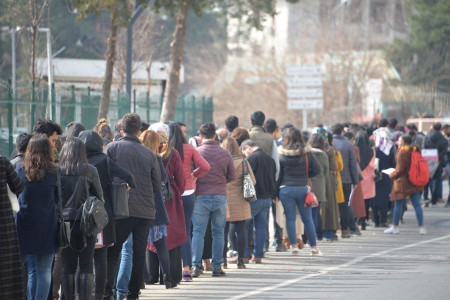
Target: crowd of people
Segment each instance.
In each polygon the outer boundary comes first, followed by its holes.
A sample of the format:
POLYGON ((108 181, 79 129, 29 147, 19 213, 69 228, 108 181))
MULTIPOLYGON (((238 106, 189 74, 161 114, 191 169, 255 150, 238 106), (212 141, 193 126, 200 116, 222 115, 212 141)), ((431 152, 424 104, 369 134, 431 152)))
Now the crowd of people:
POLYGON ((223 129, 210 122, 201 125, 196 136, 188 138, 185 124, 178 122, 147 124, 136 113, 129 113, 116 123, 113 131, 104 118, 90 131, 77 121, 67 124, 64 135, 62 128, 51 120, 41 119, 35 124, 32 133, 18 135, 12 161, 0 156, 0 214, 1 220, 0 299, 138 299, 144 284, 162 284, 169 289, 210 272, 213 277, 225 276, 228 265, 235 264, 237 269, 245 269, 248 263, 260 264, 269 250, 269 226, 273 226, 275 251, 296 254, 308 243, 311 257, 324 255, 318 247, 318 241, 333 242, 362 234, 367 226, 386 227, 385 234, 399 234, 408 199, 414 208, 420 234, 426 234, 421 198, 425 199, 425 206, 434 206, 443 199, 442 175, 450 173, 450 125, 434 124, 426 137, 413 125, 399 126, 396 120, 383 119, 370 124, 335 124, 329 128, 319 125, 315 129, 302 131, 289 123, 279 127, 274 119, 266 119, 263 112, 257 111, 250 116, 251 129, 240 127, 237 116, 227 116, 223 129), (108 215, 108 223, 99 234, 86 234, 82 227, 81 211, 86 200, 93 195, 101 201, 108 215), (428 184, 414 184, 410 173, 422 149, 437 149, 437 165, 426 169, 430 179, 428 184), (127 214, 118 218, 109 185, 119 182, 127 186, 127 214), (61 247, 60 228, 67 225, 70 229, 69 247, 61 247), (268 223, 271 210, 273 224, 268 223))

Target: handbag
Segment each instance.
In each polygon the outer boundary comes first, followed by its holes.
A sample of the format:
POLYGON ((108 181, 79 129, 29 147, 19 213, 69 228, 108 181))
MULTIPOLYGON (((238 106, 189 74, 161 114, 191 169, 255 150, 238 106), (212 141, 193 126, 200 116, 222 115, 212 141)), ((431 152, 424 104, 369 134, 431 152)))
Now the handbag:
POLYGON ((167 170, 170 165, 170 164, 173 154, 174 151, 172 150, 169 156, 166 167, 165 166, 166 179, 162 184, 161 192, 163 200, 163 202, 166 202, 173 198, 173 192, 171 186, 171 180, 167 173, 167 170))
POLYGON ((84 203, 82 207, 82 214, 80 222, 80 228, 81 232, 87 236, 95 236, 105 228, 109 221, 108 215, 104 207, 103 201, 94 196, 89 196, 84 203))
POLYGON ((66 248, 70 245, 71 231, 70 223, 71 222, 62 220, 62 199, 61 186, 60 171, 58 168, 57 177, 57 183, 56 181, 58 198, 57 200, 58 202, 58 244, 60 249, 62 249, 66 248))
POLYGON ((128 186, 126 183, 118 181, 118 179, 112 178, 110 168, 110 160, 108 156, 107 161, 107 165, 108 173, 110 181, 107 185, 107 192, 109 199, 111 202, 112 215, 114 219, 121 219, 128 218, 129 216, 128 198, 129 198, 128 190, 128 186))
POLYGON ((316 196, 313 192, 313 186, 311 181, 309 177, 309 165, 308 154, 305 155, 306 163, 306 171, 308 180, 307 184, 308 188, 308 190, 305 196, 305 200, 304 205, 305 207, 309 206, 313 208, 318 206, 319 204, 319 202, 316 196))
POLYGON ((244 199, 250 203, 251 203, 257 200, 255 187, 254 186, 251 176, 249 172, 248 162, 244 159, 242 165, 242 170, 243 190, 243 195, 244 199))

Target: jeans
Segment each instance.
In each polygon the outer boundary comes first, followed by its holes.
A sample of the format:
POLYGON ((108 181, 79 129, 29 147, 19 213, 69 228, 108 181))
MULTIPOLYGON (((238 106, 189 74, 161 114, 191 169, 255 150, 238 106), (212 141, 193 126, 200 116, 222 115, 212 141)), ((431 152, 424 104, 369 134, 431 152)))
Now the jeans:
POLYGON ((226 222, 227 200, 225 195, 198 195, 196 198, 192 221, 194 228, 192 243, 192 257, 193 265, 197 266, 201 266, 202 255, 204 244, 204 238, 209 219, 211 217, 211 225, 213 241, 212 244, 212 270, 221 268, 223 250, 224 246, 224 230, 226 222))
POLYGON ((128 286, 130 281, 133 263, 133 237, 132 232, 123 245, 121 256, 121 261, 117 277, 116 286, 116 292, 122 295, 127 295, 129 291, 128 286))
MULTIPOLYGON (((418 226, 423 226, 423 212, 420 201, 420 193, 415 193, 410 196, 410 199, 413 206, 415 210, 417 222, 418 222, 418 226)), ((402 215, 404 203, 405 203, 405 199, 401 199, 394 202, 393 221, 394 226, 398 226, 402 215)))
POLYGON ((192 248, 191 233, 192 215, 194 210, 195 202, 195 194, 190 194, 192 195, 182 196, 185 221, 187 236, 187 241, 181 246, 183 265, 183 267, 192 266, 192 248))
POLYGON ((145 254, 150 225, 151 226, 154 220, 134 217, 128 217, 130 218, 120 219, 115 221, 116 237, 116 242, 113 246, 108 248, 108 276, 105 291, 105 296, 112 296, 112 291, 117 272, 117 267, 119 256, 121 253, 123 245, 132 232, 133 247, 133 253, 131 275, 128 287, 129 293, 127 299, 137 299, 140 291, 141 285, 143 281, 143 277, 145 261, 145 254))
POLYGON ((28 300, 34 300, 47 299, 49 293, 51 281, 52 270, 52 266, 54 254, 35 255, 31 254, 24 255, 24 260, 27 266, 28 270, 28 286, 27 288, 28 300))
POLYGON ((319 225, 320 206, 320 201, 318 206, 311 209, 312 211, 312 216, 315 229, 316 233, 318 231, 319 225))
POLYGON ((306 186, 287 186, 280 189, 280 199, 284 208, 285 213, 286 217, 286 227, 288 234, 289 240, 291 245, 297 245, 296 229, 295 225, 296 219, 296 209, 298 208, 302 221, 304 224, 305 230, 310 246, 313 247, 317 245, 317 239, 314 224, 312 217, 312 210, 310 206, 305 207, 304 205, 306 193, 308 189, 306 186))
POLYGON ((272 201, 269 197, 265 199, 259 199, 251 203, 250 202, 251 209, 251 213, 253 221, 253 225, 255 237, 254 248, 254 256, 257 258, 261 258, 263 257, 265 241, 266 241, 266 236, 268 220, 268 216, 272 201))

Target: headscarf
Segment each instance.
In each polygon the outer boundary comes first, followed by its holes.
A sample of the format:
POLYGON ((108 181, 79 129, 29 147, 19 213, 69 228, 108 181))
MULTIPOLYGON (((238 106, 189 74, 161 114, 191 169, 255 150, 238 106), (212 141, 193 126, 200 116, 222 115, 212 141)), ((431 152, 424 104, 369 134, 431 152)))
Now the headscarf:
POLYGON ((367 167, 371 160, 374 154, 372 148, 370 147, 369 140, 367 133, 364 131, 359 131, 356 135, 356 145, 359 149, 360 155, 360 166, 361 170, 363 170, 367 167))
POLYGON ((316 129, 316 133, 321 135, 324 139, 325 143, 325 151, 327 151, 330 147, 329 141, 328 138, 328 133, 323 127, 319 127, 316 129))
POLYGON ((151 125, 150 124, 149 130, 152 130, 158 133, 160 137, 160 143, 159 154, 164 160, 168 158, 172 149, 172 148, 168 141, 170 133, 170 130, 168 125, 163 123, 155 123, 151 125))
POLYGON ((374 131, 375 141, 375 147, 379 148, 385 155, 389 155, 390 151, 394 144, 392 141, 392 133, 386 127, 382 127, 374 131))

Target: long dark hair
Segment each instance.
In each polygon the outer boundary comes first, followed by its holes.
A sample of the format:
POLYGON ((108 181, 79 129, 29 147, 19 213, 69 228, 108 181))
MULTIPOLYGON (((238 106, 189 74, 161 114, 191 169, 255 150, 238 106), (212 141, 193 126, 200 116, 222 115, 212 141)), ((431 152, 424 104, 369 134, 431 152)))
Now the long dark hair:
POLYGON ((293 127, 287 129, 284 135, 282 140, 283 144, 283 148, 287 149, 288 150, 299 150, 300 152, 300 156, 303 157, 305 153, 305 145, 303 137, 301 132, 297 128, 293 127))
POLYGON ((325 141, 322 135, 318 133, 315 133, 310 137, 309 142, 309 143, 313 149, 314 148, 319 149, 323 151, 325 150, 325 141))
POLYGON ((184 160, 184 155, 183 146, 186 142, 180 127, 176 122, 171 121, 166 124, 169 126, 170 134, 169 138, 169 142, 172 146, 172 147, 178 151, 183 162, 184 160))
POLYGON ((49 140, 47 136, 43 134, 35 134, 30 140, 26 149, 24 160, 22 165, 25 171, 26 176, 29 181, 41 181, 45 176, 46 171, 52 172, 56 172, 56 168, 53 163, 52 154, 52 148, 49 140))
POLYGON ((67 175, 85 175, 87 171, 88 162, 86 153, 86 149, 85 145, 82 140, 76 137, 68 137, 62 148, 60 158, 60 166, 62 174, 67 175))

